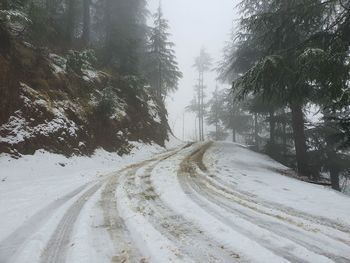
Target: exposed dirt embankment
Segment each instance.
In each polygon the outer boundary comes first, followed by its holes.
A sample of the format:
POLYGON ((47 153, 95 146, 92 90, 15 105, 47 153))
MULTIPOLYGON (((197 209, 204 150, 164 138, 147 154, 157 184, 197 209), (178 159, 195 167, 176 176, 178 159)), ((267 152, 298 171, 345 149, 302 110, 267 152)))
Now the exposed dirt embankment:
POLYGON ((118 76, 97 70, 91 66, 80 66, 78 70, 67 55, 57 55, 46 49, 35 47, 28 43, 14 39, 6 30, 0 27, 0 152, 28 154, 34 153, 38 148, 67 155, 76 154, 91 154, 98 146, 110 151, 128 152, 128 141, 155 142, 162 145, 167 136, 168 126, 162 103, 158 103, 154 98, 150 89, 139 79, 133 76, 118 76))

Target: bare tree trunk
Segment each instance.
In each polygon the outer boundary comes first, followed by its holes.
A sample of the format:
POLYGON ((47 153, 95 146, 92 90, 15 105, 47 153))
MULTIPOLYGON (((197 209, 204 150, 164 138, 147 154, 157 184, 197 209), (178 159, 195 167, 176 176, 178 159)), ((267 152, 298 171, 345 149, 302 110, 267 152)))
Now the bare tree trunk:
POLYGON ((202 110, 201 116, 202 128, 201 132, 202 136, 202 140, 203 142, 205 138, 204 137, 204 74, 202 71, 201 91, 201 112, 202 110))
POLYGON ((71 44, 73 42, 75 26, 76 16, 76 0, 67 0, 66 20, 66 39, 68 43, 69 44, 71 44))
POLYGON ((259 151, 259 136, 258 121, 258 116, 255 112, 254 117, 254 137, 256 146, 256 150, 259 151))
POLYGON ((91 19, 90 8, 91 4, 91 0, 84 0, 83 5, 83 32, 82 37, 84 44, 85 45, 89 45, 90 41, 90 33, 91 19))
POLYGON ((54 0, 46 0, 45 3, 46 8, 49 16, 50 17, 54 16, 55 7, 54 0))
POLYGON ((308 168, 308 161, 307 154, 306 137, 304 127, 304 117, 302 109, 302 105, 299 103, 295 103, 295 102, 291 104, 292 114, 292 122, 296 152, 297 168, 298 171, 301 175, 310 177, 311 176, 310 172, 308 168))
POLYGON ((105 45, 103 57, 104 63, 108 64, 111 62, 112 58, 111 54, 113 46, 112 44, 113 26, 112 28, 113 21, 112 23, 113 6, 114 0, 105 0, 104 8, 105 8, 104 26, 105 28, 105 41, 104 45, 105 45))
POLYGON ((236 138, 236 129, 234 128, 232 128, 232 132, 233 134, 232 139, 234 143, 237 141, 236 138))
POLYGON ((236 142, 236 127, 234 125, 234 120, 235 114, 233 105, 232 103, 231 113, 231 117, 230 124, 232 131, 232 141, 235 142, 236 142))
POLYGON ((270 133, 270 144, 273 145, 275 144, 275 123, 276 125, 275 121, 274 116, 275 118, 274 113, 274 111, 270 111, 269 115, 269 119, 270 133))
POLYGON ((199 71, 198 90, 198 102, 199 120, 199 139, 200 141, 204 141, 204 73, 200 71, 199 71))
POLYGON ((1 9, 6 10, 8 10, 9 9, 8 0, 2 0, 1 3, 1 9))
POLYGON ((202 141, 202 134, 201 130, 202 132, 201 119, 202 121, 201 114, 202 114, 201 107, 201 74, 199 71, 198 86, 198 129, 199 141, 202 141))
MULTIPOLYGON (((197 129, 197 117, 195 117, 195 137, 196 141, 198 141, 198 137, 196 136, 198 136, 197 129)), ((199 121, 198 124, 199 126, 199 121)))
POLYGON ((159 101, 163 101, 162 94, 163 90, 162 89, 162 65, 160 61, 159 60, 158 69, 158 95, 159 101))
POLYGON ((330 169, 330 176, 332 187, 332 189, 339 191, 341 191, 340 187, 339 176, 339 170, 335 165, 331 165, 333 166, 330 169))
POLYGON ((284 160, 286 160, 287 150, 287 141, 286 126, 287 124, 285 111, 284 114, 284 118, 282 126, 284 127, 282 127, 283 133, 283 148, 284 160))

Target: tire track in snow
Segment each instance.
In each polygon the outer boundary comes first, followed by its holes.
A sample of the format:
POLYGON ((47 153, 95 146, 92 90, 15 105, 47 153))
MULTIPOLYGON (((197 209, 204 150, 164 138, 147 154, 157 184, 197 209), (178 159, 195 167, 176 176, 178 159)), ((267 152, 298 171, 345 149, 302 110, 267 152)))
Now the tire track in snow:
POLYGON ((181 183, 183 187, 190 194, 192 199, 199 204, 211 214, 223 222, 245 235, 253 237, 261 244, 275 253, 293 262, 304 262, 297 252, 292 253, 293 248, 298 247, 299 250, 303 248, 308 249, 311 253, 324 256, 336 262, 350 262, 347 251, 350 251, 350 247, 330 239, 325 236, 312 232, 308 233, 307 231, 298 229, 292 225, 288 225, 272 218, 268 218, 254 211, 250 211, 244 207, 237 206, 232 200, 225 200, 225 196, 220 196, 220 193, 214 191, 208 188, 203 184, 191 178, 187 178, 181 183), (245 229, 241 226, 248 224, 253 224, 250 229, 245 229), (239 225, 238 220, 234 218, 238 217, 246 222, 239 225), (259 232, 253 232, 255 226, 259 227, 259 232), (260 232, 267 234, 265 235, 256 234, 260 232), (287 243, 290 246, 280 246, 287 243), (229 216, 232 213, 235 217, 229 216), (226 210, 223 213, 222 209, 226 210), (334 244, 337 248, 335 249, 334 244))
MULTIPOLYGON (((302 211, 299 211, 293 208, 269 201, 259 199, 259 201, 256 201, 254 196, 250 194, 240 190, 236 189, 236 187, 231 184, 225 183, 222 179, 215 177, 216 179, 207 177, 206 179, 208 183, 213 185, 216 188, 220 189, 230 195, 236 196, 243 200, 257 205, 261 205, 269 209, 281 212, 291 217, 295 217, 307 221, 311 224, 320 225, 330 229, 337 230, 344 233, 348 235, 350 234, 350 226, 330 219, 318 216, 314 216, 306 213, 302 211)), ((344 240, 344 242, 350 244, 350 238, 348 241, 344 240)))
MULTIPOLYGON (((318 216, 314 216, 309 214, 281 204, 261 199, 257 200, 256 196, 248 192, 242 191, 235 186, 214 175, 210 175, 203 163, 203 166, 199 167, 205 175, 199 178, 205 181, 205 185, 214 190, 217 191, 226 197, 232 199, 253 210, 256 210, 263 214, 268 215, 295 225, 308 231, 321 232, 330 238, 335 239, 349 246, 350 246, 350 226, 330 219, 318 216)), ((204 152, 200 158, 203 159, 204 152)))
POLYGON ((102 184, 99 183, 89 188, 77 201, 76 200, 73 204, 67 211, 64 215, 57 227, 54 233, 51 237, 41 257, 41 263, 63 263, 66 261, 66 257, 70 244, 71 235, 73 231, 75 223, 84 205, 87 201, 90 198, 100 189, 102 184))
MULTIPOLYGON (((320 216, 309 214, 306 212, 297 210, 291 207, 286 206, 282 204, 266 200, 261 199, 257 200, 255 195, 237 188, 237 186, 218 177, 213 177, 209 175, 205 179, 216 188, 219 188, 223 191, 228 193, 228 194, 236 196, 241 199, 252 203, 257 205, 261 205, 267 208, 272 210, 279 211, 289 216, 299 218, 309 222, 310 224, 314 224, 323 226, 328 227, 334 230, 337 230, 344 233, 349 237, 350 231, 350 224, 347 222, 341 222, 320 216)), ((198 167, 205 173, 208 172, 204 164, 198 167)), ((201 163, 203 163, 203 158, 204 152, 201 157, 201 163)), ((350 238, 348 241, 344 240, 348 244, 350 244, 350 238)), ((271 170, 271 166, 266 168, 271 170)), ((275 170, 272 171, 276 172, 275 170)))
MULTIPOLYGON (((284 217, 268 218, 274 214, 269 213, 265 213, 256 208, 257 203, 252 204, 246 202, 248 197, 244 199, 240 199, 241 194, 232 198, 225 193, 220 192, 215 186, 209 187, 205 175, 197 174, 195 164, 203 171, 207 170, 205 169, 202 159, 205 152, 208 147, 208 145, 200 150, 195 151, 186 159, 182 163, 182 170, 179 174, 179 181, 186 194, 209 213, 228 225, 245 235, 253 237, 263 246, 269 249, 275 253, 293 262, 304 262, 298 255, 294 255, 290 253, 291 248, 279 248, 278 241, 276 245, 275 239, 267 240, 268 235, 262 236, 257 234, 249 229, 243 229, 242 226, 233 220, 234 216, 238 216, 245 221, 257 226, 265 231, 269 231, 281 239, 291 241, 290 245, 296 246, 307 249, 315 253, 322 255, 338 262, 350 262, 350 254, 348 258, 346 251, 350 251, 350 247, 343 243, 339 244, 339 240, 335 240, 323 235, 321 239, 325 238, 329 242, 338 242, 339 248, 343 246, 344 250, 341 257, 334 252, 326 252, 328 246, 322 246, 323 240, 318 239, 316 234, 308 236, 306 231, 297 229, 292 224, 289 226, 284 223, 277 221, 284 217), (222 209, 233 215, 233 217, 223 215, 222 209), (314 243, 318 244, 322 249, 315 245, 314 243)), ((289 221, 287 223, 295 223, 289 221)), ((295 224, 300 227, 301 225, 295 224)))
POLYGON ((149 165, 141 166, 129 171, 126 176, 126 186, 128 197, 131 202, 137 203, 139 211, 155 229, 173 243, 174 243, 180 252, 191 258, 196 262, 242 262, 237 254, 227 249, 222 245, 212 240, 203 233, 205 232, 201 230, 192 223, 188 221, 166 206, 160 199, 155 191, 151 181, 151 174, 155 167, 165 160, 177 154, 176 152, 149 165))
MULTIPOLYGON (((328 237, 336 242, 340 242, 350 247, 350 234, 346 229, 345 231, 340 230, 340 225, 335 223, 332 227, 330 222, 326 223, 322 222, 320 218, 312 219, 310 215, 307 218, 303 215, 299 216, 298 212, 291 208, 292 212, 285 208, 281 208, 281 205, 277 204, 271 205, 273 203, 262 200, 257 201, 253 199, 248 195, 245 194, 241 191, 232 190, 223 184, 221 180, 216 181, 217 178, 214 179, 207 174, 199 177, 202 181, 203 185, 211 191, 213 191, 220 196, 220 195, 227 199, 231 200, 251 210, 258 212, 263 215, 269 216, 288 223, 309 232, 315 232, 323 234, 327 240, 328 237)), ((343 230, 345 226, 341 226, 343 230)))
POLYGON ((27 220, 23 225, 18 228, 11 234, 6 238, 0 242, 0 262, 11 262, 13 258, 20 249, 30 237, 38 231, 42 225, 44 225, 56 211, 66 203, 79 194, 86 188, 88 184, 85 184, 64 196, 56 200, 45 207, 39 211, 27 220))
POLYGON ((108 180, 106 185, 102 193, 102 198, 101 203, 103 210, 105 224, 111 237, 114 247, 114 251, 115 255, 112 259, 112 262, 142 262, 142 257, 140 253, 132 244, 132 240, 125 224, 123 220, 120 216, 117 209, 117 202, 115 194, 119 181, 119 177, 116 173, 108 180))
MULTIPOLYGON (((98 183, 90 188, 68 209, 58 225, 54 233, 51 237, 41 257, 42 263, 61 263, 65 262, 74 225, 79 215, 85 204, 102 186, 106 182, 107 182, 105 190, 103 193, 107 195, 108 200, 101 200, 104 205, 105 211, 106 221, 110 228, 112 236, 112 240, 114 244, 118 243, 116 254, 118 254, 111 260, 114 262, 130 262, 126 261, 131 256, 127 253, 133 250, 129 247, 130 251, 125 250, 125 251, 119 249, 121 246, 119 242, 125 242, 125 240, 118 239, 120 232, 117 225, 122 221, 118 221, 112 216, 116 215, 116 211, 113 207, 116 203, 115 197, 113 194, 113 190, 111 187, 116 186, 117 181, 114 182, 115 175, 122 173, 135 167, 139 167, 169 155, 169 153, 163 153, 163 154, 142 162, 130 165, 123 169, 112 174, 106 176, 98 183), (113 183, 109 188, 108 183, 113 183)), ((134 249, 133 253, 136 254, 134 249)))

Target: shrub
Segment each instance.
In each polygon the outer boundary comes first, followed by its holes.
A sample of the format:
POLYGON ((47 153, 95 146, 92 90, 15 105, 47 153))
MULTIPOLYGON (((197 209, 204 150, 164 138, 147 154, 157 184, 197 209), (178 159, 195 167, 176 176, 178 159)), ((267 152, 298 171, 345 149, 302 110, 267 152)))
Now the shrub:
POLYGON ((70 50, 67 57, 67 68, 72 70, 76 73, 81 74, 83 70, 88 69, 92 69, 97 60, 96 57, 94 50, 89 49, 87 50, 81 51, 81 52, 73 50, 70 50))

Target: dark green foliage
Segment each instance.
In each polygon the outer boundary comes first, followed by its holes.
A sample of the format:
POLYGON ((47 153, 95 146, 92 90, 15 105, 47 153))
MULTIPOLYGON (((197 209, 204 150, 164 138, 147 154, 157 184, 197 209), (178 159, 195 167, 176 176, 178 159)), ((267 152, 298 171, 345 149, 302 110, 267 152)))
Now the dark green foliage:
MULTIPOLYGON (((332 183, 333 188, 340 191, 340 183, 339 176, 342 175, 349 178, 350 166, 350 157, 348 151, 349 148, 347 144, 349 138, 344 134, 344 130, 340 128, 339 124, 334 117, 328 116, 326 114, 323 122, 314 127, 308 132, 309 138, 309 143, 312 147, 310 153, 312 157, 312 166, 316 172, 320 171, 325 173, 329 173, 332 183)), ((347 129, 350 126, 346 125, 347 129)))
POLYGON ((72 50, 69 51, 67 58, 67 67, 75 72, 79 74, 81 74, 83 69, 91 69, 94 64, 96 64, 97 59, 94 50, 88 49, 90 50, 85 50, 80 52, 72 50))
POLYGON ((227 89, 219 90, 217 89, 213 94, 212 98, 208 102, 209 109, 206 115, 206 120, 209 125, 214 125, 218 134, 224 134, 224 128, 232 132, 232 139, 235 143, 236 137, 239 134, 244 137, 246 141, 250 140, 253 130, 253 117, 249 114, 247 105, 234 98, 234 95, 231 90, 225 90, 227 89))
POLYGON ((49 14, 46 9, 42 6, 41 6, 34 4, 30 4, 28 11, 28 16, 31 22, 31 24, 28 35, 31 40, 36 43, 44 44, 48 44, 54 38, 57 33, 55 29, 51 23, 50 24, 50 19, 49 14))
POLYGON ((182 77, 182 73, 180 72, 173 47, 174 47, 174 43, 169 40, 170 35, 168 21, 164 17, 160 6, 157 13, 154 16, 154 26, 151 30, 150 34, 145 68, 146 68, 146 75, 160 100, 164 100, 168 93, 177 90, 179 81, 182 77))
POLYGON ((146 18, 148 14, 145 0, 98 0, 92 2, 89 0, 12 0, 10 1, 1 1, 1 8, 5 9, 10 11, 0 11, 0 18, 16 20, 22 19, 27 22, 28 26, 21 30, 21 34, 25 36, 31 43, 39 45, 48 46, 60 52, 64 52, 70 50, 80 50, 88 47, 96 50, 98 55, 99 64, 108 67, 122 75, 139 75, 143 72, 144 60, 146 55, 148 27, 146 23, 146 18))
POLYGON ((95 111, 96 116, 102 119, 107 119, 111 117, 114 113, 115 112, 116 102, 115 93, 111 87, 108 87, 104 89, 103 94, 100 100, 96 106, 95 111))
POLYGON ((7 0, 2 2, 2 7, 3 5, 4 9, 15 10, 19 10, 23 11, 27 5, 30 1, 31 0, 7 0))
POLYGON ((241 2, 242 14, 240 29, 238 33, 228 45, 220 68, 221 78, 226 79, 235 79, 234 91, 239 99, 244 100, 248 97, 258 98, 252 100, 252 112, 262 115, 268 124, 270 136, 265 151, 275 158, 282 155, 290 156, 289 149, 294 149, 290 143, 294 141, 297 167, 300 173, 315 178, 319 177, 320 172, 327 171, 331 175, 333 187, 338 190, 336 178, 345 171, 341 169, 344 157, 344 151, 348 151, 349 122, 344 112, 348 113, 349 97, 349 33, 349 3, 337 0, 325 1, 316 0, 270 1, 245 0, 241 2), (319 124, 317 129, 306 130, 303 109, 307 103, 312 103, 320 106, 324 113, 328 112, 324 122, 319 124), (332 127, 332 136, 328 133, 330 122, 332 127), (292 127, 294 138, 290 139, 290 131, 292 127), (315 154, 323 157, 315 158, 315 154))
POLYGON ((104 62, 107 64, 112 66, 123 74, 132 74, 136 75, 140 73, 141 61, 141 55, 144 51, 145 53, 147 32, 146 17, 147 13, 145 0, 105 0, 103 7, 104 22, 103 23, 106 31, 104 49, 104 62))

